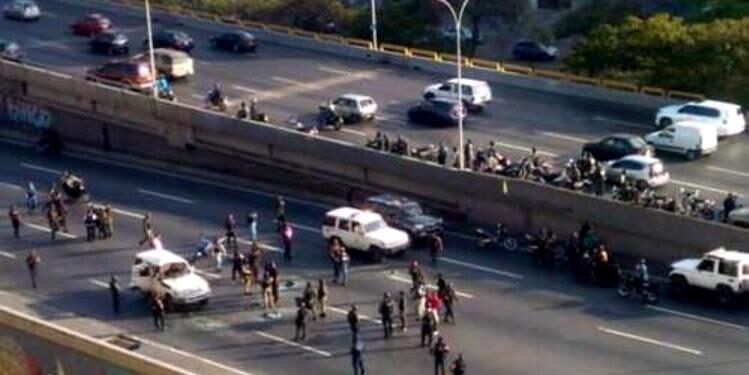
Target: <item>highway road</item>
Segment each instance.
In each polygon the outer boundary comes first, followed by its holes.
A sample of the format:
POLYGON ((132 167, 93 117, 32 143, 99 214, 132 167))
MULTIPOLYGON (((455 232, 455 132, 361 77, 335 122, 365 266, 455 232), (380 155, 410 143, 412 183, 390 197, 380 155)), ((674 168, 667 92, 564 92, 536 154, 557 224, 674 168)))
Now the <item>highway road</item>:
MULTIPOLYGON (((210 50, 208 43, 209 33, 193 24, 175 25, 157 17, 156 28, 167 27, 183 29, 196 39, 196 76, 175 85, 180 101, 199 105, 213 83, 221 83, 234 103, 255 97, 260 99, 260 109, 269 113, 275 122, 286 124, 291 118, 311 122, 320 103, 339 94, 351 92, 370 95, 379 102, 382 113, 374 123, 349 126, 341 133, 326 131, 325 135, 361 145, 377 131, 384 131, 392 137, 403 135, 414 144, 457 143, 457 129, 427 127, 410 124, 405 115, 406 109, 418 102, 423 88, 427 85, 451 77, 268 44, 260 39, 259 53, 241 56, 210 50)), ((466 128, 466 137, 478 145, 485 145, 491 140, 497 141, 503 151, 516 158, 525 155, 533 145, 548 156, 577 157, 582 143, 616 132, 643 134, 654 130, 651 126, 653 114, 626 108, 617 108, 594 101, 576 99, 498 84, 493 86, 495 100, 484 113, 470 116, 466 128)), ((85 2, 62 0, 48 0, 41 3, 46 16, 38 23, 25 24, 6 20, 0 21, 0 36, 17 41, 26 49, 30 62, 81 77, 87 68, 104 63, 109 57, 92 55, 87 48, 87 39, 71 35, 67 27, 76 19, 90 11, 101 11, 111 17, 115 24, 129 35, 136 49, 145 34, 144 16, 132 10, 123 11, 113 5, 94 7, 85 2)), ((677 159, 667 158, 675 186, 707 191, 720 196, 730 191, 749 196, 749 169, 744 161, 749 157, 749 150, 745 147, 746 135, 722 142, 718 153, 705 159, 688 163, 677 159)))
MULTIPOLYGON (((227 374, 349 374, 348 346, 350 339, 344 312, 354 302, 367 317, 362 323, 368 373, 414 375, 432 372, 432 362, 427 350, 419 347, 417 326, 386 341, 377 322, 376 303, 384 291, 395 292, 408 289, 407 262, 414 258, 428 264, 424 249, 411 249, 406 257, 375 265, 354 259, 350 284, 346 287, 330 286, 332 308, 326 321, 311 323, 308 341, 293 343, 292 298, 302 293, 298 286, 331 274, 318 228, 322 215, 330 206, 300 199, 289 199, 289 217, 297 229, 294 263, 284 264, 276 250, 279 243, 271 222, 274 193, 217 184, 158 171, 67 156, 54 159, 39 156, 27 148, 4 143, 0 149, 0 207, 24 203, 20 185, 33 180, 42 191, 64 169, 72 170, 87 179, 93 202, 111 203, 115 209, 115 238, 106 241, 84 242, 83 206, 70 207, 71 233, 52 243, 41 215, 25 215, 21 239, 14 240, 7 216, 0 218, 0 290, 30 301, 28 306, 52 321, 73 315, 97 324, 108 324, 164 348, 176 348, 168 360, 186 367, 193 360, 220 364, 227 374), (218 274, 210 260, 200 261, 197 266, 214 288, 214 298, 203 311, 169 314, 166 332, 153 332, 151 318, 141 299, 127 292, 122 316, 112 316, 106 282, 115 273, 125 286, 141 234, 141 215, 150 211, 167 248, 180 253, 191 252, 202 233, 219 234, 226 213, 243 214, 252 208, 260 214, 260 237, 270 256, 280 261, 282 278, 295 284, 281 293, 281 320, 264 319, 255 297, 240 296, 240 286, 229 279, 229 268, 218 274), (42 257, 40 289, 31 291, 23 259, 30 249, 36 249, 42 257)), ((475 250, 471 239, 460 231, 447 234, 446 257, 437 267, 424 266, 431 283, 439 271, 456 284, 459 296, 456 325, 443 325, 440 330, 456 354, 462 351, 467 359, 469 374, 609 375, 620 374, 739 374, 749 372, 749 319, 746 305, 722 310, 701 299, 662 302, 657 306, 643 306, 639 301, 619 299, 613 291, 574 283, 566 272, 542 270, 532 265, 524 253, 497 254, 475 250)))

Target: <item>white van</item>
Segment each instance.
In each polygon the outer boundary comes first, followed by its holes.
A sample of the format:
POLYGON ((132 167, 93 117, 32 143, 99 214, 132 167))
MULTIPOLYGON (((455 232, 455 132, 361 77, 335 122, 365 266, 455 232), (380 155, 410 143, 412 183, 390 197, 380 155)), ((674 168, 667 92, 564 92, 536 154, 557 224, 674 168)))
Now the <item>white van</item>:
MULTIPOLYGON (((462 87, 463 101, 468 109, 481 109, 492 100, 492 92, 488 82, 472 79, 462 78, 460 81, 462 87)), ((458 96, 458 79, 454 78, 442 83, 434 84, 426 87, 423 93, 423 97, 427 100, 442 98, 453 100, 457 100, 458 96)))
POLYGON ((706 124, 711 124, 717 127, 718 137, 725 137, 739 134, 745 131, 746 121, 742 107, 736 104, 712 100, 705 100, 700 102, 691 102, 679 105, 672 105, 661 108, 657 113, 655 123, 657 127, 663 128, 674 123, 685 121, 691 121, 706 124))
POLYGON ((663 130, 648 134, 644 138, 647 143, 651 144, 656 150, 684 155, 689 160, 693 160, 698 157, 710 154, 717 150, 718 140, 718 132, 716 127, 703 123, 688 121, 684 121, 667 126, 663 130))
POLYGON ((183 258, 166 249, 153 249, 137 253, 132 267, 131 280, 128 287, 144 294, 155 294, 162 297, 167 310, 171 310, 176 306, 199 305, 205 305, 211 295, 211 289, 207 281, 195 273, 193 267, 183 258))

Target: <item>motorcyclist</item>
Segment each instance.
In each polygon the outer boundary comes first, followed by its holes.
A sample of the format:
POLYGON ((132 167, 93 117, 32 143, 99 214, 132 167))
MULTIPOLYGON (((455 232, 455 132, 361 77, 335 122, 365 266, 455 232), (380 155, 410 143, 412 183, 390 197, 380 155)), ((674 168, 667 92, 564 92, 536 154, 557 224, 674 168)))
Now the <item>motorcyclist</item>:
POLYGON ((736 195, 732 193, 728 193, 726 197, 723 201, 723 216, 722 218, 723 222, 727 222, 730 213, 737 208, 738 204, 737 205, 736 195))
POLYGON ((172 91, 169 83, 165 75, 164 74, 160 74, 157 78, 156 83, 157 93, 158 91, 159 96, 171 96, 172 91))
POLYGON ((257 100, 256 98, 252 98, 250 102, 250 106, 249 113, 251 119, 256 119, 256 118, 259 114, 257 110, 257 100))
POLYGON ((240 108, 237 112, 236 118, 241 120, 245 120, 251 115, 252 111, 251 108, 248 113, 248 110, 246 102, 242 101, 240 104, 240 108))
POLYGON ((211 104, 215 106, 218 106, 224 98, 223 94, 221 90, 221 86, 218 84, 214 84, 208 95, 208 99, 211 104))
POLYGON ((382 150, 384 145, 383 137, 382 133, 378 131, 373 139, 368 142, 367 146, 374 149, 378 150, 382 150))
POLYGON ((82 188, 83 184, 83 180, 78 177, 67 170, 65 170, 62 175, 60 179, 61 183, 67 186, 72 189, 77 189, 82 188))
POLYGON ((408 142, 403 137, 399 135, 397 139, 393 148, 393 153, 399 154, 400 155, 409 156, 410 153, 409 146, 408 142))
POLYGON ((448 151, 447 148, 441 141, 438 146, 438 150, 437 159, 438 163, 443 166, 446 166, 447 162, 448 155, 448 151))
POLYGON ((641 258, 635 269, 635 279, 638 292, 642 292, 644 287, 648 286, 649 280, 649 276, 647 264, 645 259, 641 258))

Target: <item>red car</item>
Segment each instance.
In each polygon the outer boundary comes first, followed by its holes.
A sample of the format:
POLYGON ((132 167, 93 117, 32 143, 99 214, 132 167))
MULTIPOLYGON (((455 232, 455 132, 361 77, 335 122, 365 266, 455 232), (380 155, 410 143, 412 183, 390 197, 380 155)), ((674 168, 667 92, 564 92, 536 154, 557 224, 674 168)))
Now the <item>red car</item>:
POLYGON ((155 77, 151 72, 148 63, 144 62, 129 60, 113 60, 97 68, 89 70, 86 77, 87 80, 92 81, 99 82, 132 89, 139 91, 144 91, 149 89, 154 85, 155 77))
POLYGON ((94 13, 93 14, 89 14, 75 22, 70 27, 74 35, 88 36, 92 36, 112 27, 112 22, 102 14, 94 13))

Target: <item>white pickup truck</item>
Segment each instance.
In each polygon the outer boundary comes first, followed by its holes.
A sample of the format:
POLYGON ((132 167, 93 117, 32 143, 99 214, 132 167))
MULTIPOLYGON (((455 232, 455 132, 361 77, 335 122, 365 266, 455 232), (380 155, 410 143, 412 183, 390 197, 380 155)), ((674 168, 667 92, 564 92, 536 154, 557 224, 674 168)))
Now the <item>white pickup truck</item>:
POLYGON ((677 293, 684 292, 689 286, 714 292, 719 303, 728 305, 736 296, 749 292, 749 253, 746 253, 719 248, 705 253, 701 259, 686 259, 673 263, 669 275, 672 290, 677 293))
POLYGON ((164 304, 167 310, 172 310, 178 306, 197 305, 202 306, 207 303, 211 295, 211 289, 207 281, 195 273, 193 268, 186 260, 170 251, 159 248, 136 253, 129 288, 139 291, 145 295, 155 294, 163 298, 164 304))

